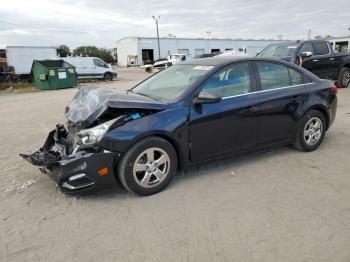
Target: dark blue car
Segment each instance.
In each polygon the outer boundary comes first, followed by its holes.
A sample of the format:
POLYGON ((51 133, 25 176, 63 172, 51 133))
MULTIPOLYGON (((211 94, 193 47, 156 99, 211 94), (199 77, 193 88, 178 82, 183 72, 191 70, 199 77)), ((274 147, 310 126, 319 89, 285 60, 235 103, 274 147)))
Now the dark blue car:
POLYGON ((38 151, 30 155, 20 154, 27 160, 36 165, 41 166, 41 171, 51 176, 64 192, 73 192, 104 189, 114 186, 119 180, 126 189, 140 195, 150 195, 163 190, 171 181, 178 169, 197 163, 227 155, 236 154, 281 145, 293 145, 302 151, 313 151, 320 145, 327 130, 334 121, 337 107, 337 89, 330 81, 321 79, 299 66, 280 60, 256 58, 206 58, 175 65, 152 76, 128 91, 118 92, 112 89, 86 88, 79 91, 66 109, 66 125, 57 125, 55 130, 51 131, 43 147, 38 151))

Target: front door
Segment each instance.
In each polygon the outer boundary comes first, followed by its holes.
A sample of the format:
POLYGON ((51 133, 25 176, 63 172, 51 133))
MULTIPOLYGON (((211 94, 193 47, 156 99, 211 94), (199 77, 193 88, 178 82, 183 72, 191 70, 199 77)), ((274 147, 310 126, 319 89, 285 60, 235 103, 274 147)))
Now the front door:
POLYGON ((220 95, 222 99, 219 103, 213 104, 192 105, 190 109, 190 157, 192 162, 199 161, 214 157, 247 149, 255 146, 257 137, 257 118, 255 111, 254 99, 256 95, 250 92, 255 88, 255 81, 252 76, 250 63, 244 62, 230 65, 220 70, 208 79, 200 89, 210 92, 214 92, 220 95))
POLYGON ((334 57, 331 53, 328 43, 324 41, 318 42, 310 43, 312 42, 306 42, 302 47, 300 52, 312 52, 312 56, 308 58, 304 59, 302 66, 313 73, 319 77, 324 79, 328 79, 332 77, 332 64, 334 64, 334 57))

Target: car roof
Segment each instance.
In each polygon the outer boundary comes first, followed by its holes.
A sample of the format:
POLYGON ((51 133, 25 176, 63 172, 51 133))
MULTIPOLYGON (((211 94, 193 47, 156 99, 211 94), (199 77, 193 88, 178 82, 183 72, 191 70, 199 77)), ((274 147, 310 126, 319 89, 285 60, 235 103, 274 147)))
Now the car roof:
POLYGON ((307 42, 326 42, 329 40, 321 39, 312 39, 308 40, 304 40, 290 41, 289 41, 277 43, 273 43, 268 46, 288 45, 292 45, 294 44, 298 45, 301 45, 307 42))
POLYGON ((272 62, 276 63, 283 64, 286 66, 291 67, 297 70, 302 72, 308 76, 315 81, 319 79, 319 78, 307 70, 300 66, 290 62, 275 58, 271 58, 251 57, 246 57, 239 56, 235 57, 215 57, 205 58, 195 59, 177 64, 178 65, 195 65, 212 66, 219 67, 228 65, 235 62, 253 61, 272 62))
POLYGON ((256 57, 232 56, 226 57, 228 56, 217 56, 215 57, 193 59, 189 61, 183 62, 180 64, 185 65, 183 64, 192 65, 202 65, 213 66, 229 64, 234 62, 251 61, 267 61, 291 64, 287 62, 279 59, 273 58, 264 58, 256 57))

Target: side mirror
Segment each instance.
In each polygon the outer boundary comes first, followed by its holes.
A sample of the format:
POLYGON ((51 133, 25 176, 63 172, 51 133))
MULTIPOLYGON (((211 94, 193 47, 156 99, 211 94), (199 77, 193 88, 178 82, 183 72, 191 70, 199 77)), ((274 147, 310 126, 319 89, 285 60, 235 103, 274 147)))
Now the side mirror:
POLYGON ((308 58, 312 56, 312 52, 308 51, 306 52, 302 52, 300 55, 301 59, 302 57, 303 59, 308 58))
POLYGON ((221 101, 221 97, 218 94, 206 91, 205 92, 204 90, 199 93, 198 97, 197 97, 193 100, 193 104, 210 104, 217 103, 221 101))

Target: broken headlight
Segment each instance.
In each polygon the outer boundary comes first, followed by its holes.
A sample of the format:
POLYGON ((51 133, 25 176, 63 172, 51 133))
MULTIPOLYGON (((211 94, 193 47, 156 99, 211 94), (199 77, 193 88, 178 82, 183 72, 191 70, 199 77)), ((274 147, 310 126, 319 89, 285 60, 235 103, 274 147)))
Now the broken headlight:
POLYGON ((99 142, 116 120, 117 119, 114 119, 99 125, 92 128, 81 130, 77 135, 78 140, 78 144, 83 145, 92 145, 98 142, 99 142))

